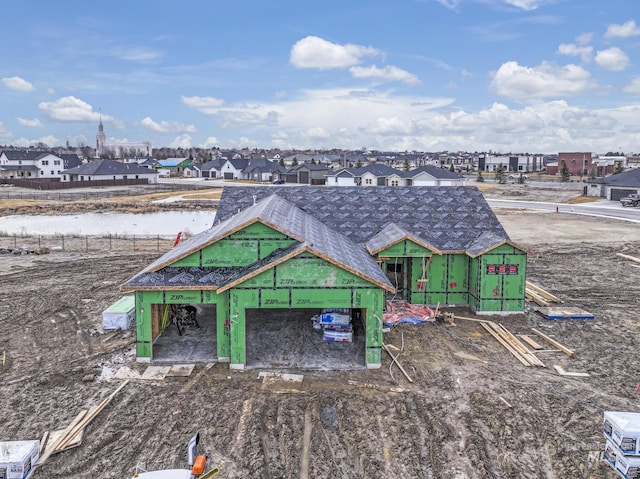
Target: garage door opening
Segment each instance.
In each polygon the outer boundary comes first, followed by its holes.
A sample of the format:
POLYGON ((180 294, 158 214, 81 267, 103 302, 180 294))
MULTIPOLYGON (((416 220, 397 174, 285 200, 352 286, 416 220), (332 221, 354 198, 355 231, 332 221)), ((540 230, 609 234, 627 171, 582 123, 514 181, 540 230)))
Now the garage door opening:
POLYGON ((154 342, 153 343, 153 363, 198 362, 211 362, 217 360, 216 323, 216 304, 153 305, 153 317, 152 321, 154 342))
POLYGON ((366 369, 364 312, 358 309, 347 311, 351 318, 352 342, 339 341, 345 337, 338 332, 327 335, 317 323, 314 329, 313 319, 321 314, 321 309, 246 309, 246 368, 313 370, 359 370, 366 369), (337 340, 325 340, 330 336, 337 340))

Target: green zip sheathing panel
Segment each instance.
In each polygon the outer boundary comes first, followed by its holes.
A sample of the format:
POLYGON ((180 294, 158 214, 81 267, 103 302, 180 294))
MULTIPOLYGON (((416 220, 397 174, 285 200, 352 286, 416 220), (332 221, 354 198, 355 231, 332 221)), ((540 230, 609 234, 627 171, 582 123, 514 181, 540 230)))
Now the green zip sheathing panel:
POLYGON ((468 297, 469 285, 469 256, 462 254, 447 254, 443 255, 434 255, 429 258, 413 258, 411 266, 410 302, 415 304, 442 305, 467 305, 469 301, 468 297))
POLYGON ((431 256, 432 252, 426 248, 410 240, 405 239, 377 253, 379 257, 418 257, 431 256))
POLYGON ((247 266, 268 256, 277 249, 284 249, 296 241, 261 223, 254 223, 241 230, 230 235, 192 254, 173 263, 172 266, 218 267, 247 266))
POLYGON ((151 312, 153 305, 159 305, 162 312, 167 304, 216 304, 217 357, 222 361, 229 357, 229 326, 227 320, 229 316, 228 309, 228 293, 218 294, 212 291, 188 290, 178 291, 138 291, 134 294, 136 299, 137 343, 137 358, 151 359, 153 355, 152 348, 153 341, 151 312))
POLYGON ((246 362, 246 310, 264 308, 316 309, 331 308, 357 308, 365 311, 366 340, 366 366, 373 369, 381 364, 382 328, 383 292, 380 288, 320 258, 310 255, 301 255, 290 260, 243 282, 230 290, 230 332, 231 368, 242 369, 246 362))
POLYGON ((252 277, 233 288, 220 294, 210 290, 136 291, 136 303, 138 319, 138 338, 137 357, 152 359, 151 305, 184 304, 216 304, 216 314, 217 354, 220 361, 229 360, 232 368, 243 368, 246 362, 246 310, 256 308, 287 308, 291 309, 324 308, 358 308, 363 310, 366 329, 366 363, 369 368, 379 367, 381 363, 383 292, 381 288, 323 259, 310 254, 302 254, 252 277))
POLYGON ((520 249, 504 244, 477 258, 470 259, 470 274, 469 307, 476 312, 524 312, 524 301, 526 282, 526 253, 520 249))

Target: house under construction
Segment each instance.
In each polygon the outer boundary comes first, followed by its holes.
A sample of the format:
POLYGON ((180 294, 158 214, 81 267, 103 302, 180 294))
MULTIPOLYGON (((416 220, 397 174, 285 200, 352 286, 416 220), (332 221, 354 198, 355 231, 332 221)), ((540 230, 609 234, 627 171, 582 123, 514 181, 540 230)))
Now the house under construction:
POLYGON ((169 319, 171 304, 196 306, 201 327, 196 339, 208 352, 207 360, 229 361, 231 368, 243 369, 249 355, 261 355, 260 338, 267 338, 275 349, 311 348, 297 344, 302 338, 280 336, 281 341, 269 335, 287 321, 286 328, 300 327, 304 319, 327 308, 349 310, 358 321, 357 342, 341 345, 325 345, 350 355, 357 348, 362 367, 381 367, 383 313, 387 299, 401 300, 416 304, 469 307, 475 313, 499 314, 523 312, 525 299, 526 251, 512 243, 477 187, 353 187, 335 188, 300 186, 225 187, 212 228, 180 243, 125 283, 121 290, 135 292, 138 360, 155 361, 161 344, 171 335, 177 338, 172 351, 188 347, 181 330, 173 328, 169 319))

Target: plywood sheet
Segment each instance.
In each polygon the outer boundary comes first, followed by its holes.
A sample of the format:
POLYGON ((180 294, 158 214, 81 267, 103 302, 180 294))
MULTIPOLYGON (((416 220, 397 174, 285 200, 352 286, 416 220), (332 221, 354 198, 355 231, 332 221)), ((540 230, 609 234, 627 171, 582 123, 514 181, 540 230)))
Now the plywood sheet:
POLYGON ((540 307, 535 310, 548 319, 553 320, 576 319, 594 319, 594 315, 577 307, 572 307, 565 306, 561 307, 540 307))

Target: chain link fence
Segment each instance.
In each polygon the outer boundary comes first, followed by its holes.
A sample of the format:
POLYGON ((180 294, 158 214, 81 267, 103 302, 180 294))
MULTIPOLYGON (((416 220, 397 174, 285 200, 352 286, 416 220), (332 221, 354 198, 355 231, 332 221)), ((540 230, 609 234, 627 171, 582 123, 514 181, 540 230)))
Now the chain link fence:
POLYGON ((74 252, 109 251, 166 251, 173 247, 176 238, 158 235, 154 236, 126 235, 110 235, 106 236, 84 235, 43 235, 31 236, 15 234, 11 235, 0 234, 0 253, 26 254, 31 253, 46 253, 58 251, 74 252))

